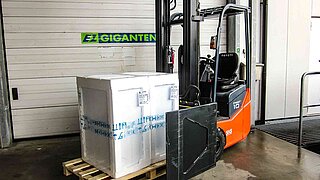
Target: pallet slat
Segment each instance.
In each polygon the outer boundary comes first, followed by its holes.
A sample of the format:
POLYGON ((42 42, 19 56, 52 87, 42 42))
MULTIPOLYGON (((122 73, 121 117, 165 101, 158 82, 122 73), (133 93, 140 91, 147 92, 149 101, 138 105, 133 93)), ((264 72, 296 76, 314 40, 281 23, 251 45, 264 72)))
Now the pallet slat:
POLYGON ((91 166, 91 165, 87 163, 85 163, 75 166, 71 167, 72 172, 76 173, 82 170, 83 169, 84 169, 91 166))
POLYGON ((71 172, 68 168, 74 165, 75 164, 83 162, 84 161, 80 158, 76 158, 78 159, 71 160, 63 163, 63 172, 65 176, 68 176, 72 174, 72 170, 71 172))
POLYGON ((79 163, 84 161, 80 158, 76 158, 78 159, 71 160, 63 163, 64 166, 69 166, 79 163))
POLYGON ((89 180, 100 180, 105 179, 109 177, 108 175, 103 173, 103 174, 98 175, 88 179, 89 180))
POLYGON ((98 172, 99 170, 95 168, 90 168, 90 169, 80 172, 79 173, 80 176, 83 177, 87 176, 94 173, 98 172))
MULTIPOLYGON (((73 174, 79 177, 79 180, 93 180, 114 179, 109 176, 109 175, 104 173, 88 163, 84 162, 81 158, 77 158, 77 159, 72 160, 62 163, 63 167, 63 172, 65 176, 68 176, 73 174)), ((151 165, 138 171, 132 173, 120 178, 117 178, 117 180, 126 180, 134 178, 144 176, 141 178, 145 179, 149 179, 151 180, 156 179, 166 174, 166 170, 164 168, 166 164, 165 160, 151 165)))

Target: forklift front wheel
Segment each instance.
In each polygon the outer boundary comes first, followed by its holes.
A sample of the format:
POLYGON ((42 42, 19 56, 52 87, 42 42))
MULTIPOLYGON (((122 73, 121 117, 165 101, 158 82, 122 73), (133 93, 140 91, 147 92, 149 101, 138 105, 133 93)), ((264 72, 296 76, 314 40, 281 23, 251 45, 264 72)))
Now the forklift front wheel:
POLYGON ((226 143, 226 139, 224 134, 222 130, 219 127, 217 131, 216 142, 217 143, 216 150, 216 161, 219 161, 223 153, 224 147, 226 143))

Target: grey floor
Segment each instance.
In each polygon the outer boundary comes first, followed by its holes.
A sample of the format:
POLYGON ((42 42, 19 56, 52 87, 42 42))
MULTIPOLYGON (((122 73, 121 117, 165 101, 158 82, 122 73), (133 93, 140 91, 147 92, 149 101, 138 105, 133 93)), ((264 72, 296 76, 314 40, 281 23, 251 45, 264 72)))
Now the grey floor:
MULTIPOLYGON (((226 150, 221 160, 218 162, 216 167, 205 172, 192 179, 198 180, 202 179, 206 180, 217 179, 290 179, 311 179, 320 180, 320 155, 304 149, 301 152, 301 158, 297 158, 298 152, 297 147, 291 144, 273 137, 260 131, 256 130, 255 132, 250 134, 246 140, 226 150)), ((0 179, 31 180, 45 180, 50 179, 59 180, 78 179, 74 177, 64 177, 62 174, 62 167, 61 163, 72 159, 80 157, 80 141, 78 136, 71 136, 69 137, 45 139, 16 142, 12 148, 0 150, 0 179)))
POLYGON ((297 179, 320 180, 320 155, 304 149, 300 151, 301 158, 298 158, 298 148, 292 144, 274 137, 261 131, 257 130, 255 132, 251 133, 246 140, 226 150, 221 161, 218 162, 217 167, 213 168, 193 179, 219 179, 223 180, 230 179, 256 179, 295 180, 297 179))
POLYGON ((38 140, 33 140, 23 141, 15 143, 13 147, 6 149, 0 150, 0 180, 58 180, 60 179, 73 180, 79 179, 74 177, 64 177, 62 173, 62 162, 63 162, 80 157, 80 140, 79 136, 69 136, 71 137, 57 138, 44 139, 38 140))

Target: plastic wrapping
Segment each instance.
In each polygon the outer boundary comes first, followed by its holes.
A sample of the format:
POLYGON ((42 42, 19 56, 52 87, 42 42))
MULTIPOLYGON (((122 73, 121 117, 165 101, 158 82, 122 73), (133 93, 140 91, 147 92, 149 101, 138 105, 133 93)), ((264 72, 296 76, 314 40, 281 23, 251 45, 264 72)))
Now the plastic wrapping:
MULTIPOLYGON (((154 115, 161 115, 159 114, 165 115, 165 111, 166 112, 174 111, 179 109, 179 93, 178 86, 179 88, 178 79, 178 74, 171 74, 152 72, 131 72, 129 73, 125 73, 123 74, 139 77, 143 76, 148 78, 148 82, 150 89, 150 100, 151 114, 154 115)), ((166 137, 165 120, 165 116, 157 121, 152 121, 152 126, 160 126, 160 128, 156 128, 155 130, 151 131, 151 162, 153 163, 157 162, 166 158, 166 137)))
POLYGON ((79 103, 81 134, 82 158, 85 161, 113 177, 118 178, 139 170, 157 161, 165 158, 165 132, 165 112, 178 107, 178 99, 170 100, 170 86, 176 86, 171 83, 172 79, 178 79, 178 77, 173 78, 174 75, 162 75, 162 80, 157 80, 158 83, 150 83, 155 80, 147 76, 137 75, 112 74, 110 75, 101 75, 86 77, 78 77, 77 81, 79 96, 79 103), (152 107, 161 106, 161 108, 152 107))

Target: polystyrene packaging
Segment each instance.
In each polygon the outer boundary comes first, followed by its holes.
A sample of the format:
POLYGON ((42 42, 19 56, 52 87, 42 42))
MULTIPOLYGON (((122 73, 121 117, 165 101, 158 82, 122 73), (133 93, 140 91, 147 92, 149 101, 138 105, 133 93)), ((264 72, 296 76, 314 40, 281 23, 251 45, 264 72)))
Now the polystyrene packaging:
MULTIPOLYGON (((132 75, 138 77, 147 77, 150 91, 150 102, 151 114, 154 115, 162 114, 165 115, 165 112, 173 111, 179 109, 179 93, 178 86, 179 88, 178 79, 178 74, 171 74, 152 72, 132 72, 128 73, 123 73, 127 75, 132 75)), ((161 125, 161 127, 151 131, 151 162, 154 163, 165 159, 166 155, 166 134, 165 123, 165 117, 159 121, 152 121, 152 124, 156 126, 161 125)))
POLYGON ((169 74, 154 75, 122 74, 111 74, 107 75, 100 75, 85 77, 78 77, 77 81, 79 97, 79 109, 80 119, 82 159, 114 178, 118 178, 139 170, 153 163, 165 158, 165 112, 178 109, 178 94, 177 96, 178 79, 177 75, 169 74))

